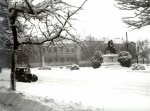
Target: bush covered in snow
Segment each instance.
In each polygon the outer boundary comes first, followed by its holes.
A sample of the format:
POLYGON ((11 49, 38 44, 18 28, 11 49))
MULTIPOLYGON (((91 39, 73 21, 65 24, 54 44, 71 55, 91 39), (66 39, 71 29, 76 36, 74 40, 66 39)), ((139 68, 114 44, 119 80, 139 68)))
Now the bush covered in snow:
POLYGON ((132 66, 131 65, 131 61, 132 57, 129 53, 130 52, 125 51, 121 51, 118 56, 118 62, 120 62, 121 66, 128 67, 132 66))
POLYGON ((133 64, 132 66, 132 70, 145 70, 145 69, 144 65, 140 64, 133 64))
POLYGON ((102 62, 103 62, 103 56, 101 55, 103 55, 101 51, 98 51, 98 53, 97 51, 91 59, 91 63, 93 68, 96 69, 94 68, 99 68, 100 67, 102 62))

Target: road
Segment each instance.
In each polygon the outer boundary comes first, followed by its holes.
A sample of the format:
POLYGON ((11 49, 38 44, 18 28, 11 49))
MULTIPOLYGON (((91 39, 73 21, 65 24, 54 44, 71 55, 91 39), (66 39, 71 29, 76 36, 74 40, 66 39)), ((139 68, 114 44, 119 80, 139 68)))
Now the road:
POLYGON ((85 105, 103 108, 107 111, 107 108, 109 111, 113 110, 118 111, 121 109, 126 109, 128 110, 135 109, 131 111, 150 111, 150 72, 149 70, 143 71, 132 71, 131 68, 125 68, 113 66, 111 67, 102 67, 98 69, 86 68, 82 68, 79 70, 75 71, 71 71, 67 69, 59 69, 55 68, 49 71, 45 71, 45 70, 40 71, 37 69, 32 69, 32 73, 34 73, 38 75, 39 79, 37 82, 31 83, 25 83, 17 82, 17 90, 22 92, 28 94, 40 97, 52 98, 57 100, 70 102, 70 101, 83 103, 85 105))
POLYGON ((118 106, 122 108, 138 108, 138 109, 142 108, 150 109, 150 73, 144 72, 140 72, 132 71, 128 68, 125 68, 117 69, 121 67, 110 67, 112 68, 107 67, 103 67, 99 69, 85 68, 83 68, 78 71, 72 71, 64 69, 56 69, 49 71, 41 71, 35 70, 31 71, 39 76, 39 81, 35 83, 29 85, 20 83, 18 84, 19 88, 22 87, 20 91, 32 94, 38 96, 53 98, 60 100, 71 101, 81 102, 87 105, 91 105, 94 106, 99 107, 118 108, 118 106))

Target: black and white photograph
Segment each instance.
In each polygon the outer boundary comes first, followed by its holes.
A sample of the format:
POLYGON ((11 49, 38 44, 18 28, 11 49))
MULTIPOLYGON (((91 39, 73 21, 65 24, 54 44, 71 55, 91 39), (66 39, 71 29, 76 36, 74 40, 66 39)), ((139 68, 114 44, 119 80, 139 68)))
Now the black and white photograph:
POLYGON ((0 111, 150 111, 150 0, 0 0, 0 111))

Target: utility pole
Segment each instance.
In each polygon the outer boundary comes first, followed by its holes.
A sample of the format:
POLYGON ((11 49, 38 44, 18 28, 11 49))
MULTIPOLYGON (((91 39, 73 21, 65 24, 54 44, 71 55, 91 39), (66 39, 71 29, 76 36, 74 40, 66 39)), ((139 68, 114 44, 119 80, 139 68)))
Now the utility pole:
POLYGON ((129 51, 129 50, 128 47, 129 49, 128 42, 128 35, 126 31, 126 50, 129 51))
POLYGON ((138 59, 139 53, 139 46, 137 42, 136 44, 136 51, 137 59, 137 63, 139 63, 139 57, 138 59))

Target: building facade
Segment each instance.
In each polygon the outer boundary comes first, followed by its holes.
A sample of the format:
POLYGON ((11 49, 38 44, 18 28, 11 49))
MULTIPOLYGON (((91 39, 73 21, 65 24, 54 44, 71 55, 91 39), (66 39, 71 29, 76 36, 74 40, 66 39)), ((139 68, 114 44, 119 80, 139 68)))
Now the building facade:
POLYGON ((37 51, 31 55, 29 62, 30 66, 33 67, 41 66, 45 65, 47 66, 68 65, 72 64, 77 63, 81 60, 81 48, 75 44, 68 44, 66 45, 61 45, 49 46, 45 45, 39 46, 35 46, 35 48, 33 48, 37 51))

